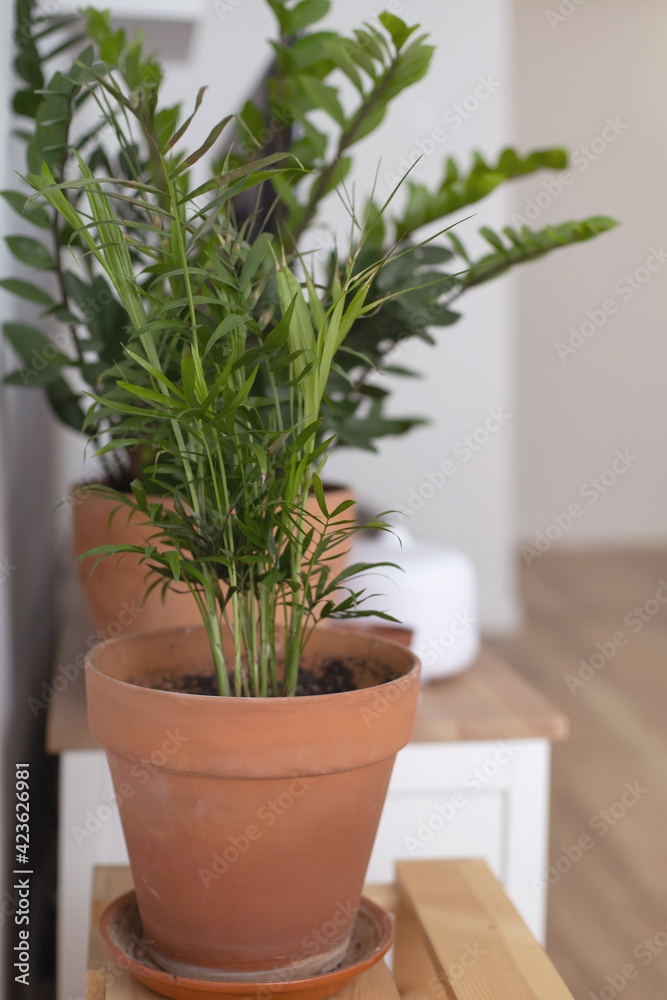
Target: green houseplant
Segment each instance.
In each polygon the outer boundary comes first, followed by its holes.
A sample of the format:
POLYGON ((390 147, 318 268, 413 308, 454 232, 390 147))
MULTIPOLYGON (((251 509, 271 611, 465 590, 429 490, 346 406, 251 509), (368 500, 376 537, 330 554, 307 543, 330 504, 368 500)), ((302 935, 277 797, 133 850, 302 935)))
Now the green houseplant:
MULTIPOLYGON (((189 120, 170 119, 158 133, 157 87, 136 94, 128 77, 122 37, 75 61, 75 81, 97 100, 129 162, 140 138, 151 153, 148 174, 101 174, 74 153, 75 175, 56 176, 45 161, 28 181, 69 227, 71 247, 103 272, 129 322, 111 374, 96 381, 85 425, 104 428, 101 456, 128 448, 142 460, 129 493, 108 491, 114 505, 131 510, 147 530, 143 544, 100 545, 95 557, 137 556, 151 574, 153 588, 189 590, 204 625, 125 637, 98 646, 86 664, 91 729, 108 753, 130 855, 142 920, 156 960, 175 975, 256 980, 317 974, 337 964, 347 945, 395 754, 410 736, 418 692, 419 666, 408 650, 364 636, 316 627, 321 620, 364 616, 364 595, 353 588, 359 565, 332 572, 332 552, 359 528, 347 505, 329 509, 319 474, 335 439, 327 430, 330 379, 345 372, 340 360, 355 326, 396 300, 407 288, 380 295, 383 269, 415 254, 427 260, 429 245, 381 250, 382 207, 371 204, 358 221, 345 259, 333 259, 325 282, 310 270, 282 229, 272 235, 262 210, 239 213, 239 198, 270 184, 281 200, 309 166, 291 150, 276 151, 236 163, 230 153, 209 180, 192 190, 187 171, 214 146, 228 120, 215 124, 203 146, 189 155, 181 151, 189 120), (141 791, 136 786, 136 764, 142 764, 141 791), (314 931, 334 927, 324 939, 314 931), (308 508, 312 489, 318 509, 308 508)), ((386 21, 393 44, 400 49, 410 30, 396 19, 386 21)), ((446 287, 454 276, 438 274, 446 287)))
MULTIPOLYGON (((386 34, 367 24, 348 37, 318 26, 331 7, 327 0, 304 8, 278 0, 267 0, 275 13, 280 34, 273 44, 275 61, 260 83, 258 95, 241 109, 236 138, 229 150, 229 164, 238 166, 275 151, 292 152, 310 172, 267 181, 258 205, 252 193, 235 197, 237 218, 252 213, 255 225, 277 234, 293 249, 317 220, 321 202, 352 168, 354 145, 379 126, 392 102, 427 73, 434 47, 386 13, 386 34), (335 71, 342 71, 356 88, 356 105, 345 114, 335 71), (326 115, 333 139, 314 123, 326 115)), ((407 294, 387 302, 353 325, 347 348, 331 375, 324 421, 337 432, 337 444, 373 449, 379 437, 409 431, 421 418, 387 419, 384 414, 385 391, 368 384, 369 376, 389 365, 393 374, 405 371, 391 362, 400 343, 415 336, 433 342, 429 328, 450 325, 461 317, 452 307, 464 293, 522 263, 597 235, 614 225, 610 219, 599 217, 539 230, 481 230, 491 246, 489 254, 475 261, 455 233, 420 253, 403 256, 376 279, 386 287, 399 287, 407 294)), ((14 108, 27 124, 17 131, 26 144, 26 164, 34 172, 44 158, 56 178, 66 169, 72 143, 78 147, 90 167, 120 176, 150 176, 154 162, 140 136, 137 149, 128 159, 104 122, 89 130, 77 125, 81 110, 94 98, 97 82, 89 78, 84 88, 78 71, 48 73, 53 59, 85 40, 98 58, 115 57, 135 95, 155 100, 163 72, 157 59, 143 55, 140 38, 126 40, 98 10, 86 11, 86 19, 40 16, 33 0, 16 0, 16 65, 22 82, 14 97, 14 108), (51 36, 69 25, 74 35, 48 47, 51 36)), ((26 191, 4 192, 10 205, 36 227, 35 238, 9 237, 9 246, 20 262, 54 275, 55 294, 29 282, 6 278, 1 284, 9 291, 33 302, 67 326, 72 350, 52 353, 49 339, 35 324, 7 325, 4 332, 25 364, 7 377, 11 385, 44 387, 59 419, 80 431, 87 402, 68 376, 77 370, 91 389, 122 356, 122 333, 129 320, 102 271, 84 259, 84 269, 74 273, 68 263, 70 231, 54 212, 35 206, 25 213, 26 191)), ((538 150, 523 156, 508 148, 492 163, 477 154, 467 171, 449 157, 440 184, 429 190, 409 177, 401 210, 384 214, 365 245, 362 266, 414 241, 420 230, 478 202, 502 184, 543 169, 562 170, 568 162, 564 149, 538 150)), ((104 471, 114 486, 126 486, 141 465, 121 447, 104 471)), ((168 129, 178 113, 177 106, 158 109, 154 130, 168 129)), ((97 428, 88 422, 86 432, 94 436, 97 428)))
MULTIPOLYGON (((150 431, 134 427, 135 442, 131 447, 119 440, 112 449, 97 450, 119 416, 111 414, 99 421, 85 420, 89 401, 85 393, 103 390, 108 379, 115 385, 116 366, 124 361, 123 342, 129 319, 125 306, 94 257, 89 254, 64 217, 48 204, 26 206, 26 190, 2 192, 11 207, 35 228, 36 236, 10 236, 7 243, 17 260, 36 269, 36 282, 13 278, 1 282, 6 290, 42 309, 40 322, 6 322, 2 330, 23 363, 5 379, 14 386, 43 388, 59 421, 87 434, 92 450, 98 452, 105 484, 127 491, 132 478, 140 477, 149 460, 150 431)), ((85 22, 77 17, 48 17, 39 14, 32 0, 16 0, 16 67, 22 82, 14 97, 14 109, 31 128, 21 127, 17 134, 25 142, 27 171, 39 171, 43 161, 58 180, 71 168, 71 150, 76 147, 89 168, 132 181, 138 178, 155 181, 156 164, 146 133, 140 132, 131 148, 119 142, 110 122, 102 116, 94 126, 81 124, 88 107, 99 99, 99 81, 84 69, 96 59, 112 58, 134 102, 151 114, 151 132, 157 140, 172 127, 179 109, 156 106, 163 71, 154 57, 144 55, 140 35, 126 41, 123 33, 112 31, 108 16, 91 9, 85 12, 85 22), (69 71, 48 72, 54 59, 62 58, 69 49, 78 52, 69 71), (68 28, 76 33, 61 40, 68 28)), ((144 593, 144 568, 129 555, 120 565, 106 564, 92 574, 93 559, 80 563, 80 576, 95 625, 104 629, 126 603, 140 607, 144 593)), ((105 540, 143 541, 144 531, 135 519, 112 517, 114 506, 85 484, 66 498, 73 515, 74 545, 77 556, 105 540)), ((163 599, 149 597, 129 627, 152 628, 167 621, 173 624, 198 622, 200 613, 189 596, 168 592, 163 599)), ((142 267, 142 255, 136 243, 127 245, 134 266, 142 267)), ((330 496, 334 508, 350 495, 339 489, 330 496)), ((76 207, 82 191, 65 189, 64 194, 76 207)), ((124 202, 125 216, 132 222, 133 205, 124 202)))
POLYGON ((100 645, 86 666, 91 730, 108 752, 132 865, 141 917, 155 959, 171 973, 208 978, 258 979, 318 973, 336 965, 346 949, 395 754, 410 737, 418 693, 419 665, 410 651, 368 636, 315 628, 322 619, 364 616, 364 595, 353 588, 357 565, 332 573, 331 551, 360 526, 352 517, 339 521, 350 505, 329 511, 319 475, 333 438, 318 439, 329 372, 355 320, 379 305, 368 296, 377 269, 356 266, 373 219, 363 220, 346 260, 322 289, 301 262, 267 233, 237 226, 232 198, 268 178, 304 169, 294 157, 276 152, 259 161, 225 168, 193 191, 187 171, 209 148, 228 120, 215 124, 205 144, 187 157, 179 149, 189 120, 156 137, 153 105, 133 102, 114 63, 78 61, 77 68, 98 84, 98 98, 125 149, 141 131, 154 152, 156 183, 95 175, 75 151, 78 175, 57 182, 46 163, 27 180, 69 225, 77 252, 94 256, 130 318, 124 359, 94 397, 88 419, 109 427, 102 453, 148 441, 151 462, 114 503, 131 508, 149 531, 145 545, 101 546, 93 556, 139 556, 154 576, 155 587, 187 586, 199 608, 203 627, 145 633, 100 645), (133 776, 140 761, 149 762, 139 796, 133 776), (311 937, 322 925, 336 928, 324 941, 311 937), (308 507, 311 489, 318 502, 317 516, 308 507), (164 753, 165 732, 179 734, 164 753), (138 271, 131 250, 149 263, 138 271), (83 192, 76 205, 64 192, 83 192), (146 483, 162 497, 151 501, 146 483))
MULTIPOLYGON (((388 256, 397 258, 377 273, 373 294, 381 300, 389 289, 403 294, 386 300, 377 310, 355 322, 329 383, 324 418, 325 429, 336 432, 336 445, 376 450, 380 438, 405 433, 424 421, 420 416, 387 417, 388 390, 376 378, 378 371, 407 376, 416 374, 400 362, 402 344, 416 337, 434 345, 433 328, 452 325, 460 319, 459 302, 464 294, 518 266, 556 250, 597 236, 616 225, 608 217, 596 217, 535 230, 506 227, 499 233, 483 226, 479 231, 489 245, 489 252, 477 258, 468 251, 460 232, 449 231, 438 241, 410 255, 401 252, 423 239, 425 227, 446 226, 456 215, 484 199, 499 186, 541 170, 563 170, 568 163, 565 149, 536 150, 523 155, 508 147, 492 162, 476 152, 467 170, 450 157, 443 163, 442 180, 431 189, 418 182, 420 163, 415 164, 396 202, 385 211, 372 231, 359 260, 359 267, 369 266, 388 256)), ((298 5, 268 0, 276 17, 279 35, 273 42, 274 60, 250 100, 242 107, 236 141, 229 149, 233 163, 244 163, 269 151, 282 150, 295 154, 312 172, 283 180, 257 205, 242 197, 239 216, 245 207, 270 231, 277 232, 294 248, 319 220, 320 206, 335 184, 340 184, 352 169, 355 145, 380 126, 393 102, 427 74, 434 49, 420 32, 387 12, 347 36, 320 26, 330 9, 329 1, 298 5)), ((390 190, 401 178, 383 172, 390 190)), ((379 211, 372 198, 369 213, 379 211)), ((335 253, 328 264, 335 267, 335 253)))
MULTIPOLYGON (((334 444, 375 450, 381 436, 404 433, 424 420, 419 417, 386 417, 388 392, 376 373, 414 374, 396 360, 404 342, 416 336, 433 344, 432 328, 457 322, 456 301, 467 291, 519 264, 602 232, 613 223, 597 218, 532 232, 482 230, 492 248, 489 256, 474 261, 455 232, 410 253, 423 229, 482 199, 500 184, 540 169, 562 169, 567 159, 562 150, 537 151, 522 157, 509 148, 492 164, 477 155, 469 172, 448 159, 441 185, 432 191, 408 179, 402 210, 387 209, 381 217, 372 200, 365 212, 374 222, 355 262, 361 273, 384 260, 386 266, 376 271, 370 297, 380 305, 355 320, 328 376, 318 443, 335 433, 334 444)), ((278 22, 274 64, 262 80, 257 99, 246 102, 237 119, 236 136, 224 155, 230 169, 247 167, 274 153, 290 153, 306 170, 281 171, 232 197, 235 216, 251 240, 255 231, 277 236, 290 253, 317 222, 320 203, 350 169, 355 144, 378 127, 392 101, 426 74, 433 50, 424 37, 386 13, 380 19, 383 29, 366 25, 349 36, 319 28, 330 3, 295 4, 269 0, 278 22), (357 96, 353 109, 343 114, 337 70, 350 80, 357 96), (331 140, 319 124, 327 115, 331 140)), ((79 125, 82 109, 101 98, 99 80, 84 69, 94 60, 115 65, 134 103, 154 109, 150 127, 158 139, 172 128, 180 109, 157 107, 162 70, 154 57, 145 57, 139 37, 128 41, 99 11, 87 10, 85 20, 41 17, 32 0, 17 0, 17 68, 23 81, 13 105, 32 129, 21 129, 29 172, 37 172, 43 159, 57 180, 66 174, 74 145, 91 170, 133 181, 159 183, 158 165, 144 130, 124 147, 111 123, 103 117, 92 129, 79 125), (84 41, 89 43, 68 72, 48 73, 53 58, 84 41), (55 31, 69 26, 75 34, 49 46, 55 31)), ((7 377, 13 385, 44 388, 59 420, 82 429, 88 393, 114 386, 117 364, 128 364, 122 347, 130 317, 95 256, 84 252, 72 268, 71 249, 83 246, 65 219, 50 206, 26 205, 26 193, 18 190, 3 194, 48 241, 22 236, 8 238, 11 252, 40 271, 40 283, 6 278, 4 288, 42 307, 46 323, 59 322, 55 345, 39 323, 6 323, 3 331, 24 363, 7 377), (53 290, 44 287, 43 273, 53 272, 53 290)), ((119 564, 109 562, 91 573, 92 559, 79 564, 92 617, 101 628, 116 617, 123 601, 139 602, 144 590, 144 569, 131 553, 119 564)), ((71 493, 77 555, 104 541, 143 545, 146 535, 137 519, 116 515, 106 498, 84 488, 71 493)), ((151 432, 147 415, 145 432, 135 427, 132 445, 113 435, 114 447, 99 452, 105 483, 123 490, 150 465, 151 432)), ((198 621, 198 610, 189 596, 170 590, 146 598, 136 628, 198 621)), ((120 419, 118 413, 106 410, 102 419, 85 419, 85 429, 95 449, 120 419)), ((134 267, 149 264, 139 240, 127 243, 134 267)), ((333 508, 353 495, 345 488, 329 497, 333 508)), ((63 194, 76 207, 82 190, 65 188, 63 194)), ((136 207, 126 200, 123 210, 130 223, 136 207)), ((328 281, 339 263, 329 252, 328 281)))

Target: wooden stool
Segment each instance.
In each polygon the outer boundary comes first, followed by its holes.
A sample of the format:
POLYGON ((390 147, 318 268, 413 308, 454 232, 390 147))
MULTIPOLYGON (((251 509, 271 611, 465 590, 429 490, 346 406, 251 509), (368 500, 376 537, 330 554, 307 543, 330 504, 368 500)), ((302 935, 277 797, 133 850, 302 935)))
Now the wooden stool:
MULTIPOLYGON (((549 959, 517 913, 484 861, 468 859, 398 862, 395 885, 368 885, 364 893, 397 916, 393 976, 383 960, 338 995, 343 1000, 534 1000, 573 1000, 549 959)), ((87 981, 87 1000, 155 1000, 156 995, 108 960, 98 934, 98 918, 109 901, 132 888, 131 874, 127 867, 104 866, 95 869, 87 981)))

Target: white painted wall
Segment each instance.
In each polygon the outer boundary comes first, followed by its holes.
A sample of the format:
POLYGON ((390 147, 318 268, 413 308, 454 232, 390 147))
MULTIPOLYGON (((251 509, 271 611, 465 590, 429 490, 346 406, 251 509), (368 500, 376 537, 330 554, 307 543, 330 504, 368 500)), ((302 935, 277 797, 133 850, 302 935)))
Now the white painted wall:
MULTIPOLYGON (((516 619, 512 559, 514 541, 512 517, 516 414, 513 404, 512 363, 513 297, 511 278, 474 294, 464 306, 467 319, 441 333, 441 342, 435 350, 415 344, 400 359, 426 373, 420 382, 397 381, 394 412, 431 415, 432 427, 385 445, 378 456, 342 452, 331 465, 330 476, 351 481, 367 505, 379 511, 402 504, 446 459, 455 459, 458 473, 411 518, 411 527, 422 537, 461 548, 473 558, 479 571, 483 622, 489 628, 507 627, 516 619), (468 462, 455 453, 457 442, 484 424, 490 410, 500 407, 511 417, 468 462)), ((433 183, 440 177, 443 157, 451 153, 467 161, 473 147, 492 155, 511 140, 512 87, 509 0, 395 0, 391 9, 411 23, 418 20, 431 32, 438 49, 431 74, 400 101, 377 134, 357 146, 358 169, 355 177, 360 197, 370 189, 379 158, 387 171, 400 172, 402 163, 424 140, 427 154, 432 130, 444 129, 448 136, 418 167, 419 176, 433 183), (448 110, 474 93, 482 77, 493 77, 492 95, 456 130, 443 120, 448 110)), ((143 23, 150 44, 165 58, 169 75, 166 97, 191 101, 202 82, 211 85, 199 125, 200 134, 249 93, 269 51, 260 43, 274 31, 266 5, 255 0, 218 3, 193 3, 193 23, 143 23)), ((345 30, 375 16, 388 5, 375 0, 334 0, 330 23, 345 30)), ((506 195, 498 193, 486 202, 481 216, 463 224, 462 234, 470 234, 483 222, 498 227, 506 222, 511 208, 506 195)), ((63 437, 60 491, 81 474, 80 456, 71 436, 63 437)), ((345 220, 335 194, 330 200, 330 221, 340 226, 345 220)), ((380 193, 390 190, 381 178, 380 193)))
MULTIPOLYGON (((578 151, 571 184, 560 193, 552 187, 551 206, 540 215, 540 223, 598 213, 610 214, 623 222, 621 228, 593 243, 524 269, 519 280, 520 440, 519 522, 522 539, 531 541, 572 503, 580 503, 582 511, 562 537, 562 544, 648 542, 667 540, 667 467, 664 460, 667 410, 664 376, 667 365, 666 307, 667 257, 655 272, 639 271, 636 291, 625 277, 644 267, 653 247, 667 249, 667 216, 664 167, 667 156, 667 129, 664 100, 667 84, 664 44, 667 33, 667 7, 658 0, 575 0, 515 0, 517 74, 518 134, 521 145, 559 141, 578 151), (582 485, 609 469, 618 448, 637 459, 613 482, 613 474, 602 477, 610 486, 604 494, 589 485, 589 499, 581 496, 582 485), (588 319, 587 334, 574 342, 584 345, 559 359, 557 343, 567 344, 573 327, 579 330, 588 319), (598 330, 589 320, 602 321, 606 302, 610 313, 598 330), (608 130, 601 139, 608 118, 623 126, 608 130), (588 157, 578 149, 598 139, 588 157), (559 9, 574 11, 557 20, 559 9)), ((530 181, 521 195, 550 200, 540 181, 530 181)))

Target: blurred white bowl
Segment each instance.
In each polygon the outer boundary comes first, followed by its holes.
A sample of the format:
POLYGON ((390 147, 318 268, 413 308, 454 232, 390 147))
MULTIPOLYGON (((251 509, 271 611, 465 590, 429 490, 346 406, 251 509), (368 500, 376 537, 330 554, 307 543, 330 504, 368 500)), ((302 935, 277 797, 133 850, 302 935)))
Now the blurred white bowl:
POLYGON ((354 581, 355 589, 364 589, 368 595, 379 595, 368 601, 366 607, 392 614, 406 627, 413 630, 412 648, 422 661, 422 679, 426 681, 460 672, 472 664, 478 654, 480 641, 477 599, 476 573, 472 561, 463 553, 418 540, 404 528, 394 528, 395 534, 381 532, 370 536, 359 536, 352 545, 351 562, 393 562, 401 569, 389 566, 366 572, 354 581))

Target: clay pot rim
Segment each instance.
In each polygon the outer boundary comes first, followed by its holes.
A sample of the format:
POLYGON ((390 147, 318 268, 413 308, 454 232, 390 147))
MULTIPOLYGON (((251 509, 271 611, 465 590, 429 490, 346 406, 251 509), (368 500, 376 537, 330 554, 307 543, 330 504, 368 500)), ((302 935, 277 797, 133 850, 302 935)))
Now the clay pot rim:
MULTIPOLYGON (((83 480, 71 485, 68 492, 72 497, 81 492, 85 492, 91 487, 104 487, 129 496, 131 495, 131 490, 119 490, 106 480, 99 479, 83 480)), ((323 485, 324 492, 356 494, 354 487, 348 484, 336 482, 324 481, 323 485)), ((174 495, 170 492, 163 494, 147 493, 147 500, 154 502, 169 499, 174 495)), ((111 496, 106 497, 92 490, 90 496, 96 496, 101 499, 114 500, 111 496)), ((315 496, 314 492, 311 488, 309 496, 315 496)))
MULTIPOLYGON (((114 496, 101 493, 98 488, 108 489, 127 497, 133 496, 131 489, 124 490, 110 484, 107 480, 101 479, 92 479, 75 483, 69 488, 69 496, 76 497, 79 493, 83 494, 83 500, 92 499, 96 499, 108 501, 113 501, 117 499, 114 496)), ((171 493, 160 494, 154 493, 147 493, 147 499, 151 502, 159 502, 170 498, 174 495, 171 493)), ((122 504, 122 500, 116 500, 117 503, 122 504)))
POLYGON ((97 667, 95 660, 106 650, 119 644, 141 640, 149 643, 150 637, 170 632, 180 634, 184 632, 204 629, 203 625, 185 625, 167 629, 163 628, 106 639, 90 649, 85 658, 85 669, 103 678, 106 682, 126 688, 148 692, 150 696, 165 696, 181 700, 188 699, 182 703, 207 703, 261 706, 272 704, 279 706, 303 705, 304 709, 313 703, 322 704, 325 699, 358 698, 361 692, 369 695, 373 692, 379 692, 395 684, 404 684, 421 671, 421 662, 411 649, 398 642, 373 635, 364 636, 362 629, 336 627, 331 630, 332 634, 366 639, 372 647, 385 646, 400 650, 407 660, 411 660, 411 666, 405 673, 376 685, 343 692, 333 692, 315 695, 250 697, 231 695, 204 695, 150 688, 113 677, 97 667))
MULTIPOLYGON (((359 657, 360 684, 371 684, 352 691, 303 696, 245 697, 189 694, 146 687, 129 681, 156 678, 163 672, 191 673, 211 668, 207 634, 202 625, 118 637, 90 650, 85 667, 91 733, 108 752, 132 760, 149 759, 171 729, 188 737, 178 752, 158 765, 167 770, 230 778, 249 777, 276 778, 353 770, 393 756, 410 738, 414 720, 414 703, 419 691, 420 662, 406 647, 369 636, 335 634, 337 630, 322 629, 313 639, 312 654, 319 659, 336 653, 349 659, 359 657), (376 682, 393 674, 393 680, 376 682), (376 674, 373 666, 383 668, 376 674)), ((225 636, 229 648, 234 638, 225 636)))

